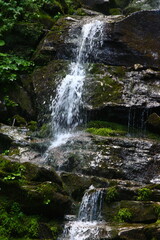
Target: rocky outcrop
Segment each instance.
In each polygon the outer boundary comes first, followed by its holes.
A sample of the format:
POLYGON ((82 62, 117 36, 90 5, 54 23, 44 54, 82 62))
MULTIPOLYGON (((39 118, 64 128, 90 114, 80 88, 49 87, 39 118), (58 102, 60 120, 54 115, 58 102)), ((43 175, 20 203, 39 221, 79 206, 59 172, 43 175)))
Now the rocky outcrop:
POLYGON ((160 9, 160 7, 159 0, 148 0, 140 1, 134 0, 129 2, 131 3, 125 8, 124 12, 127 14, 138 11, 143 10, 149 10, 156 9, 160 9))
POLYGON ((160 174, 159 169, 160 165, 159 150, 159 143, 149 140, 126 138, 113 138, 109 137, 109 138, 97 136, 93 137, 83 135, 80 137, 71 139, 64 145, 50 150, 48 154, 48 164, 52 166, 56 169, 69 172, 77 172, 93 176, 91 175, 113 179, 122 179, 135 180, 142 182, 149 182, 153 178, 160 174), (72 150, 68 150, 72 147, 72 150))
MULTIPOLYGON (((143 11, 135 13, 124 19, 120 21, 119 17, 110 17, 100 16, 95 18, 104 21, 105 25, 104 34, 104 44, 99 50, 97 54, 89 57, 95 62, 102 62, 106 64, 118 65, 131 66, 137 63, 144 65, 146 67, 150 67, 159 68, 159 57, 160 53, 159 46, 160 30, 159 21, 160 11, 143 11)), ((46 36, 39 45, 35 58, 36 61, 40 61, 41 58, 50 60, 54 58, 59 59, 65 59, 70 57, 74 55, 74 45, 77 44, 77 37, 80 29, 84 21, 91 21, 94 17, 82 17, 77 16, 70 18, 60 19, 57 23, 46 36), (69 33, 71 37, 72 36, 68 42, 69 33)))
POLYGON ((10 162, 9 160, 1 156, 0 157, 1 162, 0 167, 0 180, 1 196, 6 196, 12 201, 20 202, 19 203, 24 211, 29 214, 37 214, 48 217, 57 218, 63 218, 64 215, 68 210, 70 208, 71 202, 69 198, 63 188, 61 179, 58 176, 53 169, 49 170, 44 169, 28 163, 22 165, 22 164, 10 162))

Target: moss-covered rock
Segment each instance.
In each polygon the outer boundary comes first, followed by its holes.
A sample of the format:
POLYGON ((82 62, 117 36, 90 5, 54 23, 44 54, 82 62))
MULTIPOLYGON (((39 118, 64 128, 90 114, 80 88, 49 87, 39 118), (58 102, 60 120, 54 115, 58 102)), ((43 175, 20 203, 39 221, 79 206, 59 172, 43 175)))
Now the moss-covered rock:
POLYGON ((68 61, 60 60, 55 60, 57 61, 52 61, 46 66, 37 68, 33 73, 29 76, 28 77, 33 84, 35 95, 36 106, 38 113, 38 119, 42 124, 45 120, 45 124, 49 119, 50 121, 50 111, 49 107, 51 104, 52 100, 55 96, 56 92, 56 88, 59 82, 62 80, 66 73, 68 65, 68 61))
POLYGON ((68 21, 67 18, 63 17, 61 17, 52 27, 50 31, 48 32, 44 38, 40 43, 36 51, 33 56, 33 60, 38 64, 40 65, 44 65, 50 61, 58 58, 62 59, 68 54, 70 57, 70 50, 71 50, 67 44, 65 44, 65 39, 67 39, 69 32, 70 26, 72 22, 68 21))
POLYGON ((92 183, 92 180, 88 177, 83 176, 83 177, 80 175, 72 173, 62 173, 61 176, 63 183, 64 181, 65 187, 67 191, 74 200, 79 201, 81 200, 84 194, 84 191, 89 188, 92 183))
POLYGON ((58 176, 53 170, 48 170, 32 165, 28 163, 22 164, 15 162, 11 162, 5 158, 1 156, 0 169, 0 182, 1 192, 2 196, 6 196, 13 201, 19 202, 23 210, 29 214, 37 214, 48 217, 57 218, 61 218, 65 215, 63 214, 68 211, 70 206, 71 202, 69 198, 63 188, 61 179, 58 176))
POLYGON ((135 223, 149 223, 156 222, 158 218, 158 216, 156 212, 156 205, 151 202, 146 202, 128 201, 124 201, 123 199, 123 201, 112 203, 108 204, 110 203, 105 204, 103 210, 102 210, 104 217, 106 221, 110 220, 111 221, 118 221, 123 222, 123 221, 135 223))

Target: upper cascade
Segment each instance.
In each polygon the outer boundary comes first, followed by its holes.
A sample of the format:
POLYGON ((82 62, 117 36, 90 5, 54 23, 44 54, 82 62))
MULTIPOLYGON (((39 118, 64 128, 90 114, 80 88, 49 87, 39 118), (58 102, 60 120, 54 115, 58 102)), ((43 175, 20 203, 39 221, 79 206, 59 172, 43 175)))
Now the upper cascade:
POLYGON ((98 20, 94 21, 90 22, 83 25, 80 36, 78 38, 78 45, 76 49, 76 58, 70 63, 68 73, 64 79, 63 78, 61 82, 57 88, 56 96, 52 103, 52 123, 54 135, 54 142, 52 146, 57 145, 57 140, 61 142, 63 137, 71 133, 82 121, 82 117, 80 111, 83 107, 82 95, 83 87, 84 82, 86 73, 85 72, 85 63, 89 62, 89 57, 91 53, 96 55, 96 49, 102 45, 103 41, 103 22, 98 20))

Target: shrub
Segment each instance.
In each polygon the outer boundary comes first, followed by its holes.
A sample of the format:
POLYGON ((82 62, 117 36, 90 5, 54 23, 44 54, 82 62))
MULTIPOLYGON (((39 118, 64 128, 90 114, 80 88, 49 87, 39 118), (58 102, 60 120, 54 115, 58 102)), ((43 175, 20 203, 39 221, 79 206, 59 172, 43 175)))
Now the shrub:
POLYGON ((13 237, 23 237, 24 239, 27 237, 33 238, 37 237, 38 233, 38 226, 39 228, 38 222, 36 217, 29 217, 24 214, 21 210, 20 205, 16 202, 15 202, 10 206, 6 206, 8 207, 2 206, 0 208, 0 233, 1 239, 5 239, 8 240, 12 238, 13 237))

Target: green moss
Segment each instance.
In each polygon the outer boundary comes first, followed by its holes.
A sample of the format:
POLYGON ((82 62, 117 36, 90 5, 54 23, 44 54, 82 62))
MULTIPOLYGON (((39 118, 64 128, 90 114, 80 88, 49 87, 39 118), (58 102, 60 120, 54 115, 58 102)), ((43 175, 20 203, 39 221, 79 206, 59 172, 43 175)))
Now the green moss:
POLYGON ((122 11, 118 8, 113 8, 109 10, 110 15, 121 15, 122 13, 122 11))
POLYGON ((124 8, 130 3, 130 0, 114 0, 114 1, 116 5, 116 7, 119 7, 123 9, 124 8))
POLYGON ((81 8, 78 8, 75 12, 75 14, 81 16, 85 16, 86 15, 85 11, 81 8))
POLYGON ((19 115, 15 115, 13 116, 13 120, 14 120, 16 125, 21 126, 26 126, 27 124, 26 120, 22 117, 19 115))
POLYGON ((32 121, 28 122, 28 127, 30 131, 36 131, 37 129, 37 122, 35 121, 32 121))
POLYGON ((105 200, 108 202, 112 202, 116 200, 117 200, 117 198, 119 195, 117 188, 115 186, 113 187, 109 187, 107 190, 105 200))
POLYGON ((51 126, 48 124, 43 124, 37 134, 38 137, 43 138, 48 137, 50 134, 51 130, 51 126))
POLYGON ((149 201, 151 197, 152 193, 152 191, 148 188, 144 187, 146 188, 142 188, 138 190, 138 195, 137 200, 142 201, 149 201))
POLYGON ((126 69, 124 66, 108 66, 107 69, 109 73, 114 75, 120 78, 121 78, 125 77, 126 69))
POLYGON ((94 128, 89 128, 87 129, 86 130, 86 131, 92 134, 96 135, 105 136, 109 136, 107 137, 112 136, 123 136, 127 133, 124 131, 115 130, 108 128, 98 128, 100 129, 94 128))
POLYGON ((87 127, 90 128, 111 128, 113 130, 123 131, 127 131, 127 127, 123 125, 113 122, 101 121, 91 121, 87 123, 87 127))
POLYGON ((89 104, 93 105, 93 107, 97 107, 102 106, 108 103, 111 104, 115 104, 122 103, 122 98, 123 86, 122 82, 125 75, 126 68, 125 67, 113 66, 107 66, 103 64, 92 64, 89 69, 89 74, 93 74, 89 77, 93 79, 91 84, 90 82, 91 89, 90 92, 89 104))
POLYGON ((131 219, 133 215, 129 209, 127 208, 121 208, 118 212, 116 218, 115 219, 119 222, 129 222, 131 219))

